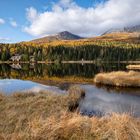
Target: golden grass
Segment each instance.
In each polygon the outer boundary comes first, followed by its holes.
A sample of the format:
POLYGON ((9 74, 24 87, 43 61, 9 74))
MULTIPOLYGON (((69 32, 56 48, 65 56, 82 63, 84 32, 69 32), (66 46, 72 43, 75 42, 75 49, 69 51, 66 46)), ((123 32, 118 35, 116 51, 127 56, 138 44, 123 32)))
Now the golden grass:
POLYGON ((41 118, 37 118, 33 119, 30 123, 29 128, 34 139, 64 140, 139 140, 140 138, 140 123, 139 119, 135 119, 126 114, 120 115, 116 114, 112 114, 112 116, 104 117, 100 118, 94 117, 91 118, 78 115, 79 114, 71 113, 65 113, 59 118, 57 118, 53 116, 48 118, 45 120, 41 118))
POLYGON ((31 93, 20 93, 22 94, 17 93, 11 96, 7 96, 1 95, 0 106, 0 140, 140 140, 140 122, 139 118, 133 118, 126 114, 121 115, 115 114, 110 115, 112 116, 101 117, 103 118, 94 117, 88 118, 90 117, 82 116, 75 112, 71 112, 69 107, 73 104, 77 103, 81 98, 85 96, 85 92, 77 87, 71 87, 67 94, 63 95, 46 92, 41 92, 37 94, 31 93))
POLYGON ((115 86, 126 87, 140 87, 140 72, 129 71, 129 72, 118 71, 116 72, 104 73, 100 73, 95 76, 94 81, 95 83, 100 84, 115 86))
POLYGON ((126 66, 127 69, 136 70, 140 70, 140 65, 130 65, 126 66))
POLYGON ((41 92, 37 94, 33 93, 16 93, 12 95, 6 96, 0 94, 0 136, 5 135, 3 136, 8 138, 6 139, 11 139, 12 136, 16 134, 24 135, 28 134, 28 130, 27 129, 30 121, 34 119, 36 116, 44 118, 47 118, 53 115, 57 117, 60 117, 63 112, 68 112, 76 110, 78 106, 78 102, 82 96, 83 92, 79 87, 72 87, 69 91, 69 93, 64 95, 57 94, 50 92, 41 92), (76 102, 77 106, 74 106, 76 102), (73 108, 73 110, 70 109, 73 108))
POLYGON ((134 43, 139 44, 140 42, 139 37, 140 33, 136 32, 129 33, 127 32, 115 32, 106 34, 103 35, 98 37, 92 38, 95 39, 102 41, 104 40, 109 41, 120 41, 118 42, 122 41, 120 42, 134 43))

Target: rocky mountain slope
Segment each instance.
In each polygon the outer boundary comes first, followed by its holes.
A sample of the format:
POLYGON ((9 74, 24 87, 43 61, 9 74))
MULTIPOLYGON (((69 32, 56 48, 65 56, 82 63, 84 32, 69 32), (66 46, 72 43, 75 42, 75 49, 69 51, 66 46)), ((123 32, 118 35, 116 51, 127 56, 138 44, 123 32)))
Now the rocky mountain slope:
POLYGON ((41 38, 33 40, 30 42, 37 43, 45 43, 54 41, 65 40, 75 40, 82 39, 84 38, 77 35, 71 33, 67 31, 63 31, 65 32, 61 32, 55 35, 48 36, 41 38))

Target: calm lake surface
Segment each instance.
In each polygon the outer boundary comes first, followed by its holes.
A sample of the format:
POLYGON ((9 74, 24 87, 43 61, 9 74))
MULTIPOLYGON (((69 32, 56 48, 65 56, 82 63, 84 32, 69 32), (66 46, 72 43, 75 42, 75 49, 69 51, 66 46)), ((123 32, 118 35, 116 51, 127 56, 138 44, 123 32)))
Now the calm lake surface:
POLYGON ((122 70, 126 70, 126 64, 89 64, 48 64, 50 65, 42 64, 33 65, 29 64, 16 64, 11 65, 5 64, 0 64, 0 92, 7 94, 11 94, 15 92, 28 91, 38 92, 42 90, 50 90, 57 93, 64 94, 66 93, 69 86, 73 84, 76 84, 82 87, 86 92, 86 96, 80 103, 80 112, 84 115, 98 115, 100 116, 114 112, 123 113, 125 112, 130 113, 135 116, 140 116, 140 89, 134 88, 130 88, 124 89, 120 88, 102 87, 98 87, 91 82, 96 74, 102 72, 108 72, 122 70), (75 80, 69 82, 68 78, 69 79, 74 76, 76 79, 83 79, 83 82, 80 80, 80 82, 75 80), (51 82, 54 77, 60 80, 57 82, 51 82), (65 77, 68 79, 65 81, 65 77), (32 82, 37 80, 38 82, 32 82), (86 84, 85 82, 84 78, 86 80, 86 84), (46 84, 39 84, 44 83, 46 84), (38 81, 40 81, 41 78, 41 82, 38 81))
POLYGON ((22 79, 29 78, 27 79, 32 79, 32 78, 36 79, 46 77, 46 76, 51 78, 53 77, 57 77, 62 78, 67 76, 72 77, 70 76, 75 76, 81 78, 92 78, 96 75, 95 74, 102 72, 106 72, 122 70, 126 70, 126 65, 128 64, 35 64, 0 64, 0 78, 3 79, 7 78, 22 79))

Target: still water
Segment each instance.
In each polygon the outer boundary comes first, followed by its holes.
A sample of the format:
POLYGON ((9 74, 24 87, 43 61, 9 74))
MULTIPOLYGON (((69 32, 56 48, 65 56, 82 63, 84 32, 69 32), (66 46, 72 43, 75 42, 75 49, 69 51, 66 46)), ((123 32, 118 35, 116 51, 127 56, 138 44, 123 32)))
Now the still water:
POLYGON ((58 93, 64 93, 65 91, 66 90, 61 90, 57 87, 53 86, 50 86, 44 85, 30 81, 26 81, 15 79, 2 79, 4 80, 0 80, 0 92, 2 93, 6 93, 4 94, 8 95, 19 92, 33 92, 37 93, 41 91, 52 91, 58 93))
MULTIPOLYGON (((36 80, 36 81, 41 78, 45 80, 46 81, 45 77, 49 77, 50 81, 53 77, 61 78, 75 76, 80 78, 93 79, 93 78, 97 73, 101 72, 105 72, 122 70, 126 70, 126 64, 113 64, 109 65, 105 64, 103 65, 87 64, 81 65, 83 64, 75 64, 43 65, 45 64, 31 65, 27 64, 16 66, 3 64, 5 65, 0 65, 0 92, 4 92, 6 94, 12 94, 13 92, 24 91, 29 91, 38 92, 42 90, 50 90, 55 92, 64 94, 67 92, 67 88, 63 88, 63 90, 57 83, 55 86, 49 85, 44 85, 34 82, 32 82, 32 79, 36 80)), ((125 89, 118 88, 102 87, 98 87, 92 83, 87 83, 81 82, 80 84, 75 81, 74 80, 71 84, 67 82, 67 85, 76 84, 80 86, 86 91, 86 96, 80 103, 80 112, 84 115, 90 115, 88 116, 96 115, 103 116, 101 115, 109 114, 113 112, 124 113, 124 112, 129 113, 135 116, 140 116, 140 89, 133 88, 125 89)))
POLYGON ((35 64, 37 65, 31 64, 9 64, 11 65, 5 64, 0 64, 0 78, 3 79, 7 78, 22 79, 28 78, 29 79, 36 78, 36 79, 45 77, 47 76, 51 78, 52 77, 58 77, 60 78, 68 76, 70 77, 73 76, 87 78, 92 78, 96 75, 95 74, 102 72, 106 72, 122 70, 126 70, 126 64, 47 64, 35 64))

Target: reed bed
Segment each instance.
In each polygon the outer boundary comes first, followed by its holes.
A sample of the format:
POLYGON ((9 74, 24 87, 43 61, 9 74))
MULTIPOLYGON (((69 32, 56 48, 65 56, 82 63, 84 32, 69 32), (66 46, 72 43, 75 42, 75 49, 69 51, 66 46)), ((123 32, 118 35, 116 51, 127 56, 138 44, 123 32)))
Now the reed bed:
POLYGON ((140 72, 131 71, 127 72, 122 71, 118 71, 116 72, 104 73, 100 73, 95 76, 94 81, 96 84, 100 84, 112 86, 125 87, 140 87, 140 72))
POLYGON ((140 70, 140 65, 130 65, 126 66, 127 69, 134 70, 140 70))

